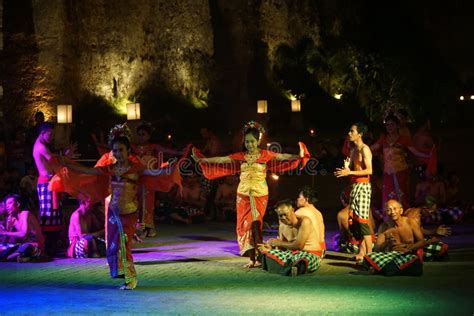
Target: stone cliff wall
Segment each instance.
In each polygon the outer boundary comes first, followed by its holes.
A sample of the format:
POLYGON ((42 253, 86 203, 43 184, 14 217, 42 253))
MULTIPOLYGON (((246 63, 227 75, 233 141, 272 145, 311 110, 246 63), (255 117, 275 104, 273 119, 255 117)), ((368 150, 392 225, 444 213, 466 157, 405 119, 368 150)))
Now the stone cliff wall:
POLYGON ((242 107, 248 107, 249 113, 255 110, 254 102, 259 96, 265 70, 259 63, 272 62, 274 49, 281 44, 293 44, 303 37, 311 37, 317 44, 319 40, 318 12, 313 1, 257 0, 249 1, 199 0, 159 1, 139 0, 93 0, 75 1, 53 0, 18 0, 4 5, 5 43, 5 53, 1 58, 6 66, 0 77, 4 85, 4 92, 11 114, 30 119, 36 110, 42 110, 50 117, 54 116, 56 104, 69 103, 79 106, 86 96, 96 96, 118 106, 124 106, 119 102, 141 98, 147 94, 170 93, 187 100, 210 88, 214 108, 221 108, 224 112, 247 113, 242 107))

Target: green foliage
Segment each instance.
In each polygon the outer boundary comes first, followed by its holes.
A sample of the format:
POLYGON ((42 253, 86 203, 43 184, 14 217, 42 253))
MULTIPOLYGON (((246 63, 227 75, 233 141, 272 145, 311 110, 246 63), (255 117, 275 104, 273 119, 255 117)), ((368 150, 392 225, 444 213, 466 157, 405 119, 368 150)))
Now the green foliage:
POLYGON ((194 107, 198 109, 203 109, 208 107, 209 95, 209 89, 204 90, 200 89, 198 91, 194 91, 190 93, 189 93, 187 97, 189 101, 193 106, 194 107))
POLYGON ((119 97, 114 97, 110 102, 110 104, 113 108, 118 114, 126 114, 127 112, 127 104, 132 103, 136 103, 137 98, 135 97, 137 96, 117 96, 119 97))
POLYGON ((331 96, 342 94, 345 102, 355 102, 363 109, 370 120, 379 120, 389 111, 412 106, 415 98, 416 90, 414 84, 419 78, 415 75, 410 66, 399 61, 385 58, 352 45, 342 45, 324 50, 317 47, 310 39, 304 38, 294 47, 284 44, 277 48, 274 58, 273 79, 277 84, 282 94, 289 90, 298 95, 311 95, 317 86, 331 96))

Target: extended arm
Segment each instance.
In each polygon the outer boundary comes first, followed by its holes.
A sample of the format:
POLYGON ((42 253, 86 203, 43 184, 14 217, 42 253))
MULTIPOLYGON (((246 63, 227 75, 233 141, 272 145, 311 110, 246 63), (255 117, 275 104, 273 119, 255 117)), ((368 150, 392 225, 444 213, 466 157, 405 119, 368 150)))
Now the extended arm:
POLYGON ((417 157, 424 158, 430 158, 431 156, 430 154, 426 154, 419 151, 413 146, 409 146, 407 147, 410 152, 417 157))
POLYGON ((303 144, 301 143, 299 143, 299 153, 298 155, 285 153, 277 153, 274 159, 277 160, 281 161, 288 160, 294 160, 302 158, 305 156, 305 148, 303 144))
POLYGON ((410 226, 412 227, 415 240, 415 243, 412 244, 407 246, 407 250, 409 251, 413 251, 435 242, 439 240, 435 236, 430 239, 431 240, 425 241, 421 228, 416 222, 411 219, 409 219, 410 226))
POLYGON ((215 163, 230 163, 233 161, 230 157, 226 156, 215 157, 205 158, 200 158, 195 152, 194 148, 193 148, 191 156, 196 162, 215 163))
POLYGON ((282 153, 277 153, 274 159, 277 160, 281 160, 279 161, 286 160, 292 160, 299 159, 300 157, 300 156, 292 154, 282 153))
POLYGON ((60 157, 60 161, 63 165, 69 169, 82 173, 95 175, 99 175, 103 173, 102 172, 99 168, 92 168, 84 166, 77 164, 73 164, 64 160, 61 155, 60 157))
POLYGON ((441 225, 433 229, 426 229, 422 227, 421 228, 424 236, 450 236, 452 231, 451 228, 444 225, 441 225))

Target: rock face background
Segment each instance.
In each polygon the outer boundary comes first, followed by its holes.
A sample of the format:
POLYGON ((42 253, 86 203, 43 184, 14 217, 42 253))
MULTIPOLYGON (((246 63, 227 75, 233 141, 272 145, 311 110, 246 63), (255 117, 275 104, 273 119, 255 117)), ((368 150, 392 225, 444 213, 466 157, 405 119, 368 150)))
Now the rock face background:
POLYGON ((4 114, 24 120, 31 119, 37 110, 42 110, 49 117, 54 117, 56 104, 73 104, 76 111, 81 111, 81 106, 92 98, 123 113, 124 103, 135 100, 142 103, 142 112, 161 113, 175 111, 174 104, 191 108, 208 107, 223 117, 245 116, 255 112, 256 100, 268 94, 263 83, 265 74, 272 62, 272 54, 278 45, 284 43, 292 44, 303 36, 311 37, 315 42, 319 42, 318 10, 315 1, 254 0, 250 1, 202 0, 182 0, 176 1, 158 0, 92 0, 76 1, 54 0, 20 0, 3 2, 3 20, 5 44, 0 57, 2 62, 0 82, 4 89, 4 96, 1 100, 4 114))

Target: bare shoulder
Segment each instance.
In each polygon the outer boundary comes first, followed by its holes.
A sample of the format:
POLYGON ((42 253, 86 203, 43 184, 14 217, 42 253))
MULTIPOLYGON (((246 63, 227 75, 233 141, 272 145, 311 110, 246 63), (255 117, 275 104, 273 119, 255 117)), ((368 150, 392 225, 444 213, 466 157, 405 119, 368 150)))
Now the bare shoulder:
POLYGON ((74 218, 75 221, 78 217, 79 219, 79 213, 76 211, 75 211, 71 214, 70 219, 71 222, 74 218))
POLYGON ((33 214, 30 211, 26 210, 22 210, 19 215, 20 219, 21 217, 26 218, 28 217, 33 214))
POLYGON ((309 217, 302 215, 304 216, 300 216, 301 222, 300 222, 302 227, 305 226, 305 227, 312 224, 311 219, 309 217))
POLYGON ((371 151, 370 147, 366 144, 365 143, 361 150, 364 155, 371 155, 371 151))

